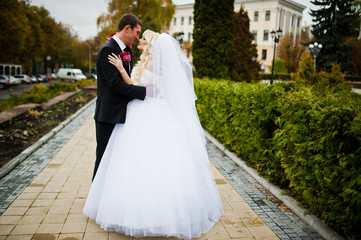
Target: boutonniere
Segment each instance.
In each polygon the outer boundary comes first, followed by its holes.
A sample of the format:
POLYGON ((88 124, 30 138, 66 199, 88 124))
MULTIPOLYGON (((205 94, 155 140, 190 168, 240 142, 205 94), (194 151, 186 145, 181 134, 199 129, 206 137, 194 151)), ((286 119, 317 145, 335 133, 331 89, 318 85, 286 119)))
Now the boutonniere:
POLYGON ((123 61, 125 61, 126 66, 129 64, 127 63, 131 61, 131 55, 130 54, 126 52, 122 52, 121 54, 123 61))
POLYGON ((116 33, 112 33, 112 34, 106 37, 106 42, 110 40, 116 33))

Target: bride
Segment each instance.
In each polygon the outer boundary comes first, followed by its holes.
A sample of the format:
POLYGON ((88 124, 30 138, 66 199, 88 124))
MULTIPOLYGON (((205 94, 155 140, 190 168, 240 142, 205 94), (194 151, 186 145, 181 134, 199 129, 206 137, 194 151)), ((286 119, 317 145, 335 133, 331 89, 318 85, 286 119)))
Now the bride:
POLYGON ((147 95, 145 101, 135 99, 128 104, 126 124, 116 124, 91 187, 84 209, 84 214, 93 219, 106 231, 117 231, 134 237, 155 236, 171 236, 188 239, 198 237, 202 234, 208 232, 219 219, 223 211, 222 205, 208 161, 205 138, 198 117, 195 106, 196 97, 193 87, 192 69, 183 52, 174 38, 165 33, 159 34, 146 29, 138 46, 142 53, 140 60, 135 67, 130 78, 124 69, 120 57, 114 55, 109 57, 109 61, 116 66, 125 81, 129 84, 148 86, 152 93, 147 95))

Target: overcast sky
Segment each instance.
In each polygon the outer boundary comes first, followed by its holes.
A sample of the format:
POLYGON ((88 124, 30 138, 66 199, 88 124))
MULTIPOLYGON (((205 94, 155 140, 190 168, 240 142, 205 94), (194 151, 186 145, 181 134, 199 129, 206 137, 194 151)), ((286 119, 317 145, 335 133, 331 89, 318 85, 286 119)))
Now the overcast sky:
MULTIPOLYGON (((31 5, 43 6, 49 11, 51 16, 55 18, 57 22, 62 22, 63 24, 70 25, 73 31, 79 36, 81 40, 85 40, 96 36, 98 31, 96 21, 97 17, 101 15, 102 13, 106 13, 109 0, 60 0, 62 1, 54 0, 31 0, 31 5)), ((314 9, 313 5, 311 4, 309 0, 292 0, 298 3, 304 4, 307 8, 303 12, 303 20, 302 25, 309 25, 312 23, 312 19, 309 14, 310 8, 314 9)), ((181 4, 194 3, 194 0, 173 0, 173 4, 181 4)))

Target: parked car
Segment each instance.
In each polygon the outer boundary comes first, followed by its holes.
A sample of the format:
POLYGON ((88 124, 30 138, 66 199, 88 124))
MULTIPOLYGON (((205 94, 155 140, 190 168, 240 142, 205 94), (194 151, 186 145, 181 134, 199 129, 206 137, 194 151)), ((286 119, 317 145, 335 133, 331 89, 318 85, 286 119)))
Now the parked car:
POLYGON ((97 75, 93 73, 89 74, 89 73, 84 74, 86 75, 87 79, 97 79, 97 75))
POLYGON ((27 83, 27 84, 31 83, 31 81, 30 76, 29 76, 25 74, 20 74, 22 75, 15 75, 15 78, 20 79, 22 83, 27 83))
POLYGON ((21 80, 17 78, 16 78, 13 76, 8 76, 10 81, 11 86, 12 85, 16 85, 21 84, 21 80))
POLYGON ((38 79, 35 75, 31 75, 31 77, 30 78, 32 83, 38 83, 38 79))
POLYGON ((45 80, 46 82, 50 81, 51 78, 49 78, 51 77, 45 74, 40 74, 45 80))
POLYGON ((59 78, 57 73, 51 73, 50 77, 51 75, 51 79, 58 79, 59 78))
POLYGON ((35 74, 36 78, 37 76, 38 82, 45 82, 46 81, 46 77, 40 74, 35 74))
POLYGON ((82 79, 86 79, 86 77, 82 72, 80 69, 76 69, 60 68, 58 72, 58 75, 61 80, 64 81, 74 82, 82 79))
POLYGON ((10 86, 10 82, 9 78, 5 75, 0 75, 0 89, 4 89, 10 86))

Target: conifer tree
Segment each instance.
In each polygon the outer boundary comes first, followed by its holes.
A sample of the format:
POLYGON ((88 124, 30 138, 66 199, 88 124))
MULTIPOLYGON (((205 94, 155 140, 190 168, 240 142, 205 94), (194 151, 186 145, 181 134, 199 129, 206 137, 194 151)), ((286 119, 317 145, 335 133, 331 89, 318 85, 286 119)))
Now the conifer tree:
POLYGON ((317 57, 317 68, 324 70, 330 71, 333 63, 337 63, 341 65, 342 70, 346 73, 352 73, 354 70, 354 66, 352 62, 347 59, 352 49, 353 48, 343 43, 346 38, 352 36, 357 36, 357 29, 358 17, 355 13, 355 9, 351 7, 354 0, 313 0, 310 2, 321 9, 315 10, 311 10, 311 14, 314 23, 312 33, 315 37, 317 42, 322 44, 323 47, 317 57))
POLYGON ((196 0, 194 6, 194 10, 193 51, 193 62, 196 72, 196 76, 201 77, 207 76, 213 78, 227 78, 229 75, 229 63, 232 52, 234 24, 234 0, 225 0, 220 3, 218 0, 196 0))
POLYGON ((252 43, 253 39, 253 34, 249 31, 250 21, 247 12, 241 7, 239 12, 235 14, 235 24, 233 45, 232 54, 230 62, 230 76, 232 80, 237 81, 245 81, 250 82, 256 79, 260 70, 260 65, 257 59, 257 45, 252 43))

